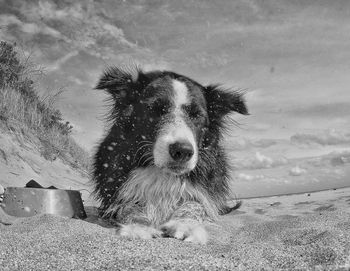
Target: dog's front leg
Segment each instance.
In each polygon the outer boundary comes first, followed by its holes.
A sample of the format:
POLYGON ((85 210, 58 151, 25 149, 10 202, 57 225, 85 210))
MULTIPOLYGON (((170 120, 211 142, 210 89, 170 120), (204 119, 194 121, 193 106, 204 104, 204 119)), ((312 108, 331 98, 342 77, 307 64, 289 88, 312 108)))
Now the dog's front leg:
POLYGON ((145 225, 141 224, 134 223, 132 224, 121 224, 119 228, 117 229, 117 233, 118 235, 133 239, 150 239, 160 237, 162 236, 162 231, 156 229, 150 226, 145 225))
POLYGON ((117 235, 125 237, 132 239, 148 239, 157 238, 162 236, 162 231, 159 230, 153 227, 149 221, 142 212, 135 212, 129 213, 124 215, 122 219, 117 224, 117 228, 113 230, 115 231, 117 235))
POLYGON ((208 239, 208 235, 203 225, 203 222, 206 217, 206 214, 204 208, 200 203, 194 202, 187 202, 177 209, 171 217, 170 220, 161 226, 161 229, 164 237, 170 237, 190 242, 202 244, 206 243, 208 239))

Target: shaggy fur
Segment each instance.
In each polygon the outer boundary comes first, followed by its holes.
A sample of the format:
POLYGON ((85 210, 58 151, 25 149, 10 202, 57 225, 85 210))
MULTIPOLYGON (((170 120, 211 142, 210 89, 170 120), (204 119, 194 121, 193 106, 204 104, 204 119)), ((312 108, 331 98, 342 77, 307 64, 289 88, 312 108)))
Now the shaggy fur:
MULTIPOLYGON (((229 187, 228 164, 225 152, 221 145, 222 134, 225 128, 227 115, 232 112, 247 114, 247 109, 241 92, 225 90, 215 85, 203 86, 187 77, 169 71, 157 71, 145 73, 139 69, 124 70, 114 67, 107 70, 102 76, 96 88, 106 90, 111 96, 112 105, 109 117, 111 127, 95 154, 93 180, 97 199, 101 200, 101 214, 104 218, 130 225, 136 223, 151 226, 150 237, 156 228, 179 235, 182 229, 187 229, 195 236, 181 235, 191 241, 201 230, 183 226, 189 222, 172 222, 173 220, 181 221, 195 213, 191 220, 201 221, 206 217, 215 220, 220 213, 228 213, 232 208, 227 207, 226 200, 231 196, 229 187), (169 154, 172 141, 179 142, 185 141, 190 151, 188 161, 173 161, 169 154), (194 210, 186 207, 198 205, 194 210)), ((123 226, 121 232, 128 233, 137 228, 143 233, 145 227, 123 226)))
MULTIPOLYGON (((111 204, 105 213, 106 217, 114 214, 121 219, 122 223, 142 222, 149 225, 158 226, 167 221, 179 206, 179 203, 184 203, 193 201, 201 204, 204 208, 206 214, 212 219, 216 219, 218 215, 218 210, 221 205, 217 206, 218 202, 213 201, 207 192, 200 187, 193 186, 190 182, 183 180, 179 177, 163 171, 155 166, 137 169, 131 172, 129 179, 122 187, 118 194, 123 195, 121 200, 111 204)), ((220 202, 219 204, 225 204, 220 202)))

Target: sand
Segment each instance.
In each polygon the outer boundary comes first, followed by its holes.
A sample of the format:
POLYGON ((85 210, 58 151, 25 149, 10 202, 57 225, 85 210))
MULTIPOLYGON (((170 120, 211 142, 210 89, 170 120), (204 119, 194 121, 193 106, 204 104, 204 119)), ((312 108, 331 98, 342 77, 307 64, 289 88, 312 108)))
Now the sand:
POLYGON ((89 216, 86 221, 49 215, 43 215, 27 218, 10 218, 0 211, 0 220, 12 225, 0 224, 0 270, 218 270, 299 269, 329 270, 338 269, 348 270, 350 266, 350 188, 326 191, 316 193, 275 197, 250 199, 245 200, 241 209, 222 217, 216 225, 206 225, 211 235, 208 245, 197 245, 169 238, 163 238, 148 240, 131 240, 113 235, 110 229, 100 226, 93 207, 86 207, 89 216))

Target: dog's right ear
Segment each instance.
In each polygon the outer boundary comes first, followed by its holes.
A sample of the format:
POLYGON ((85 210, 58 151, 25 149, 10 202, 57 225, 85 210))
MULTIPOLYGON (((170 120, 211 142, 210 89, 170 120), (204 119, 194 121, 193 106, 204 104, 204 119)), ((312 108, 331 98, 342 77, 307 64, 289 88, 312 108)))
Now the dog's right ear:
POLYGON ((136 66, 132 67, 128 67, 123 69, 118 67, 110 67, 105 70, 103 74, 100 78, 98 83, 95 89, 99 89, 106 90, 110 94, 111 94, 113 98, 119 98, 135 96, 142 88, 142 86, 146 85, 147 78, 140 68, 136 66))

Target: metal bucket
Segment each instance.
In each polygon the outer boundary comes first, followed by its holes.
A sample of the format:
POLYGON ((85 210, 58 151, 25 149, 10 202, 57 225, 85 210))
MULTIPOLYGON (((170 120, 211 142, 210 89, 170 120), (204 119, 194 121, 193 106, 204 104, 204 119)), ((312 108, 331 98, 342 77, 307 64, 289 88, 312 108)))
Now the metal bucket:
POLYGON ((86 215, 81 197, 81 192, 74 190, 46 189, 35 188, 5 187, 4 200, 0 205, 6 213, 12 216, 23 217, 28 217, 40 214, 53 214, 73 218, 71 217, 85 219, 86 215))

